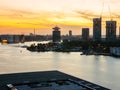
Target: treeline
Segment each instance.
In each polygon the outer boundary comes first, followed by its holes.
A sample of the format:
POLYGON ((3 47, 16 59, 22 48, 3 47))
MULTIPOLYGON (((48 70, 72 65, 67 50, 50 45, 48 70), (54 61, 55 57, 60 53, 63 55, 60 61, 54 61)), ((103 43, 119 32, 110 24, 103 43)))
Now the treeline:
POLYGON ((111 46, 112 47, 120 47, 120 40, 110 41, 95 41, 91 40, 87 41, 83 41, 77 40, 79 41, 74 41, 64 40, 63 43, 63 48, 68 49, 76 47, 80 47, 83 49, 81 50, 86 50, 91 49, 95 51, 96 52, 109 52, 111 46))

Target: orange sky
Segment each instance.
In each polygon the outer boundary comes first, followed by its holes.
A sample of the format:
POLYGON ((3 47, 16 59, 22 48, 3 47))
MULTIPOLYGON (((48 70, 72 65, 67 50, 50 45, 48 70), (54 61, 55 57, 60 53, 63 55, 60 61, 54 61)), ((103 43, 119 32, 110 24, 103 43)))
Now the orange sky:
POLYGON ((96 17, 100 17, 100 16, 102 12, 103 20, 103 27, 102 34, 105 34, 105 22, 106 20, 110 20, 110 12, 113 19, 113 20, 117 20, 117 35, 118 33, 118 29, 120 21, 120 13, 119 15, 120 10, 119 8, 120 4, 119 0, 92 0, 92 3, 91 0, 1 0, 0 3, 0 34, 28 34, 33 32, 34 28, 36 28, 36 33, 39 34, 51 34, 52 32, 52 27, 56 26, 56 25, 60 27, 61 29, 62 34, 68 34, 68 31, 71 30, 73 31, 73 34, 77 34, 77 35, 81 33, 81 28, 84 27, 89 27, 90 29, 90 34, 92 34, 92 19, 96 17))

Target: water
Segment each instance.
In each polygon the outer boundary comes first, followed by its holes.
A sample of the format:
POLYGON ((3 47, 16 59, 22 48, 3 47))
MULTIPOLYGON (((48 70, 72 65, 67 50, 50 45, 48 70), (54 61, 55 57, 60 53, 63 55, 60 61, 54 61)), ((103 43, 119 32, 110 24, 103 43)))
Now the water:
MULTIPOLYGON (((7 73, 24 72, 39 71, 58 70, 75 76, 86 80, 103 86, 109 88, 113 90, 120 90, 120 84, 119 86, 120 80, 120 59, 118 58, 111 57, 107 56, 93 56, 95 55, 87 56, 83 55, 81 56, 79 52, 66 53, 48 52, 32 52, 28 51, 24 48, 19 48, 20 44, 12 44, 10 45, 0 45, 0 74, 7 73)), ((25 45, 29 45, 34 42, 28 42, 30 43, 25 43, 25 45)))

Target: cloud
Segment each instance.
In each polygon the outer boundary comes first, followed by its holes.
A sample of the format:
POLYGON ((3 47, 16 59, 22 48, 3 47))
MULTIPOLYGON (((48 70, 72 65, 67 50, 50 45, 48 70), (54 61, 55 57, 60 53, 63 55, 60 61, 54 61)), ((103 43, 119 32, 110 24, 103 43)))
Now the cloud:
POLYGON ((104 21, 111 18, 119 20, 117 19, 120 19, 120 15, 118 11, 118 13, 114 12, 110 13, 105 13, 102 15, 96 14, 95 12, 91 12, 86 10, 82 11, 84 10, 79 11, 81 10, 76 10, 78 11, 74 11, 77 15, 79 17, 83 18, 87 20, 91 20, 90 21, 94 19, 92 18, 97 18, 102 17, 102 18, 104 21))
POLYGON ((91 12, 87 10, 75 10, 77 11, 73 11, 78 15, 76 16, 83 18, 87 20, 91 20, 90 21, 94 18, 96 17, 100 17, 100 15, 96 14, 93 12, 91 12))
POLYGON ((19 10, 6 7, 0 7, 1 11, 0 9, 0 18, 5 18, 9 19, 7 18, 11 19, 9 18, 16 19, 20 19, 27 15, 32 15, 34 13, 32 12, 31 12, 23 10, 19 10))

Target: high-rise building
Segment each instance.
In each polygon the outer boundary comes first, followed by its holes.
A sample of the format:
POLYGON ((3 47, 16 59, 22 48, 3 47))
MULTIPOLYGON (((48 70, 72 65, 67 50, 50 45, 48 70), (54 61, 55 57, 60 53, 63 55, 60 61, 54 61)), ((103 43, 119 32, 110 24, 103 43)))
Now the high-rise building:
POLYGON ((115 40, 116 38, 116 21, 106 21, 106 40, 115 40))
POLYGON ((101 21, 102 23, 101 19, 102 20, 101 18, 94 18, 93 21, 93 39, 96 40, 101 40, 101 25, 102 27, 101 21))
POLYGON ((84 40, 88 40, 89 38, 89 28, 82 28, 82 39, 84 40))
POLYGON ((120 38, 120 26, 119 28, 119 40, 120 38))
POLYGON ((53 42, 60 42, 61 40, 61 33, 59 29, 60 29, 60 28, 56 26, 56 27, 53 28, 53 32, 52 37, 53 42))
POLYGON ((69 36, 72 36, 72 32, 73 31, 69 30, 69 36))

